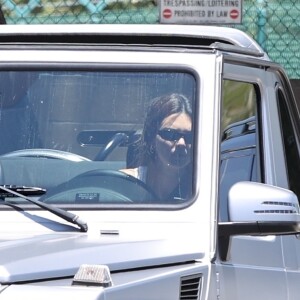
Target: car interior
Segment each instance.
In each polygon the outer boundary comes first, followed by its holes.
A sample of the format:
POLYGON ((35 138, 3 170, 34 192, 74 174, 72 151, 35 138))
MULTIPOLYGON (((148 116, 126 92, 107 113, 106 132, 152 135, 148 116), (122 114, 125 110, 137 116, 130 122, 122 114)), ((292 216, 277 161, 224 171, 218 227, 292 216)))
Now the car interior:
MULTIPOLYGON (((128 167, 134 167, 137 153, 135 145, 142 131, 146 108, 152 99, 160 95, 176 92, 182 93, 194 100, 196 87, 195 79, 190 73, 181 71, 141 70, 94 70, 88 71, 84 68, 76 70, 64 68, 45 69, 23 69, 10 71, 0 70, 0 185, 35 187, 39 187, 46 190, 47 196, 51 189, 59 187, 58 190, 68 189, 71 180, 83 174, 94 177, 105 176, 100 174, 95 175, 100 170, 115 171, 128 167), (94 175, 90 174, 93 170, 94 175)), ((76 180, 73 187, 81 185, 82 179, 76 180)), ((110 178, 118 175, 105 174, 110 178)), ((106 187, 110 180, 106 178, 106 187)), ((115 180, 112 185, 117 186, 115 180)), ((126 187, 122 190, 131 190, 126 187)), ((83 199, 77 199, 79 203, 83 199)), ((90 182, 94 181, 89 177, 90 182)))

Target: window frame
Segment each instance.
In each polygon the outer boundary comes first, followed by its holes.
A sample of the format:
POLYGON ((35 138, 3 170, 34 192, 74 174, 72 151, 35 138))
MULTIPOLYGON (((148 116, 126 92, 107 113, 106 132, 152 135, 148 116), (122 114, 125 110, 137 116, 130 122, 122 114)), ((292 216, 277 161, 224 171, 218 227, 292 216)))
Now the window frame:
MULTIPOLYGON (((125 64, 121 66, 118 64, 110 64, 110 65, 99 63, 78 63, 74 64, 70 63, 17 63, 19 64, 12 63, 7 64, 0 64, 0 71, 41 71, 45 70, 54 71, 80 71, 95 72, 99 71, 142 72, 149 72, 154 73, 166 72, 170 73, 174 72, 183 73, 187 73, 193 76, 195 82, 194 99, 194 123, 196 121, 199 102, 199 77, 197 72, 189 67, 175 66, 163 66, 155 65, 157 66, 150 65, 145 67, 138 64, 125 64)), ((68 209, 93 209, 130 209, 128 210, 143 209, 151 210, 153 209, 157 210, 166 209, 181 209, 193 203, 193 199, 190 199, 183 205, 142 205, 133 205, 129 207, 126 205, 117 204, 117 205, 106 206, 102 204, 96 205, 71 205, 66 204, 58 205, 68 209)), ((193 154, 194 165, 193 169, 194 177, 196 166, 196 162, 195 147, 193 147, 193 154)), ((196 125, 193 132, 194 136, 194 144, 197 144, 196 135, 196 125)), ((30 207, 37 209, 30 204, 24 203, 26 205, 26 209, 30 207)), ((195 193, 194 179, 193 181, 193 198, 195 193)))

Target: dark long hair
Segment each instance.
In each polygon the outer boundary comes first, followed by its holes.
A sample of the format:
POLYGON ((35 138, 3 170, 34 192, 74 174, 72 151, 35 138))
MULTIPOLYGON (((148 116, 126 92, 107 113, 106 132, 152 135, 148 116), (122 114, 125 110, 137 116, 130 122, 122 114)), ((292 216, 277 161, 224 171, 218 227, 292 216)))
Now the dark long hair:
POLYGON ((166 95, 153 99, 148 108, 146 113, 146 117, 140 143, 141 149, 140 165, 146 165, 149 160, 153 158, 154 154, 153 147, 152 145, 157 133, 161 126, 161 124, 165 118, 173 114, 180 113, 184 113, 188 115, 192 118, 192 109, 190 101, 185 96, 181 94, 174 93, 166 95))

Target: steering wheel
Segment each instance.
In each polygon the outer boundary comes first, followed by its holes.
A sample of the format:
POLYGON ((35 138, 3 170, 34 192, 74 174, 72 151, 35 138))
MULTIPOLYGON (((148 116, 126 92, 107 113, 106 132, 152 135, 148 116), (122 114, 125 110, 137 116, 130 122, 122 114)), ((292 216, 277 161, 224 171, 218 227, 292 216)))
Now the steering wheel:
POLYGON ((128 138, 127 134, 123 133, 116 133, 109 141, 105 146, 97 155, 94 160, 97 161, 101 161, 105 160, 110 153, 119 145, 123 142, 125 142, 128 138))
POLYGON ((62 204, 103 204, 126 203, 146 203, 154 200, 157 198, 152 191, 148 188, 146 184, 138 179, 123 172, 114 170, 106 170, 98 169, 83 173, 73 178, 69 181, 61 184, 50 190, 38 200, 48 203, 62 204))
POLYGON ((22 149, 24 150, 19 150, 8 153, 1 156, 2 157, 7 157, 11 158, 18 157, 37 157, 52 159, 59 159, 72 161, 76 162, 85 161, 91 161, 88 158, 72 153, 58 150, 48 149, 22 149))

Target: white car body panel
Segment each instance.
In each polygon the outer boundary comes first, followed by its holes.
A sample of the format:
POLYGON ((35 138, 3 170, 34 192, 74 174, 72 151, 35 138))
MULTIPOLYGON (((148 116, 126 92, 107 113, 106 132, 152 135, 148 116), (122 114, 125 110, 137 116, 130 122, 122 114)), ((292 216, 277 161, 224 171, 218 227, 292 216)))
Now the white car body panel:
MULTIPOLYGON (((0 299, 17 299, 21 297, 32 299, 72 298, 77 299, 183 300, 214 299, 227 300, 271 298, 289 300, 296 299, 300 292, 298 285, 300 274, 300 243, 298 235, 300 231, 299 203, 296 193, 290 188, 280 113, 275 86, 280 85, 289 94, 284 71, 269 59, 258 44, 239 30, 209 26, 138 26, 130 25, 114 26, 110 25, 92 26, 8 26, 1 27, 0 38, 0 72, 26 70, 60 70, 65 68, 70 72, 83 66, 89 70, 112 70, 149 71, 158 70, 186 72, 195 79, 195 122, 193 126, 195 142, 193 155, 193 196, 188 202, 166 206, 149 206, 145 204, 131 208, 123 204, 115 207, 83 206, 73 204, 57 205, 69 210, 87 223, 88 232, 81 232, 75 223, 71 223, 52 213, 29 204, 10 202, 4 197, 0 212, 0 299), (225 81, 242 82, 254 86, 257 93, 256 121, 255 130, 257 145, 246 146, 243 150, 255 149, 261 176, 256 183, 245 180, 238 181, 236 189, 231 188, 226 196, 229 220, 220 220, 221 211, 220 184, 223 175, 221 171, 223 122, 225 81), (80 267, 85 264, 95 266, 104 265, 108 267, 112 280, 112 286, 72 285, 73 279, 80 267), (182 38, 198 40, 218 40, 216 44, 190 45, 182 38), (99 37, 112 37, 112 43, 97 41, 99 37), (158 38, 166 39, 166 44, 150 43, 158 38), (116 43, 113 38, 123 36, 126 42, 116 43), (178 44, 168 44, 168 38, 178 39, 178 44), (78 43, 78 36, 89 41, 78 43), (129 37, 135 37, 137 42, 132 42, 129 37), (67 41, 61 42, 61 37, 65 37, 67 41), (149 42, 140 41, 140 36, 149 42), (266 209, 264 200, 270 205, 266 209), (54 39, 47 44, 47 38, 54 39), (247 187, 247 195, 242 194, 247 187)), ((25 163, 17 170, 29 179, 47 174, 46 159, 44 164, 35 165, 32 173, 27 172, 25 163)), ((51 174, 53 183, 61 174, 51 174)), ((252 98, 247 94, 251 106, 252 98)), ((143 91, 140 87, 139 92, 143 97, 143 91)))

